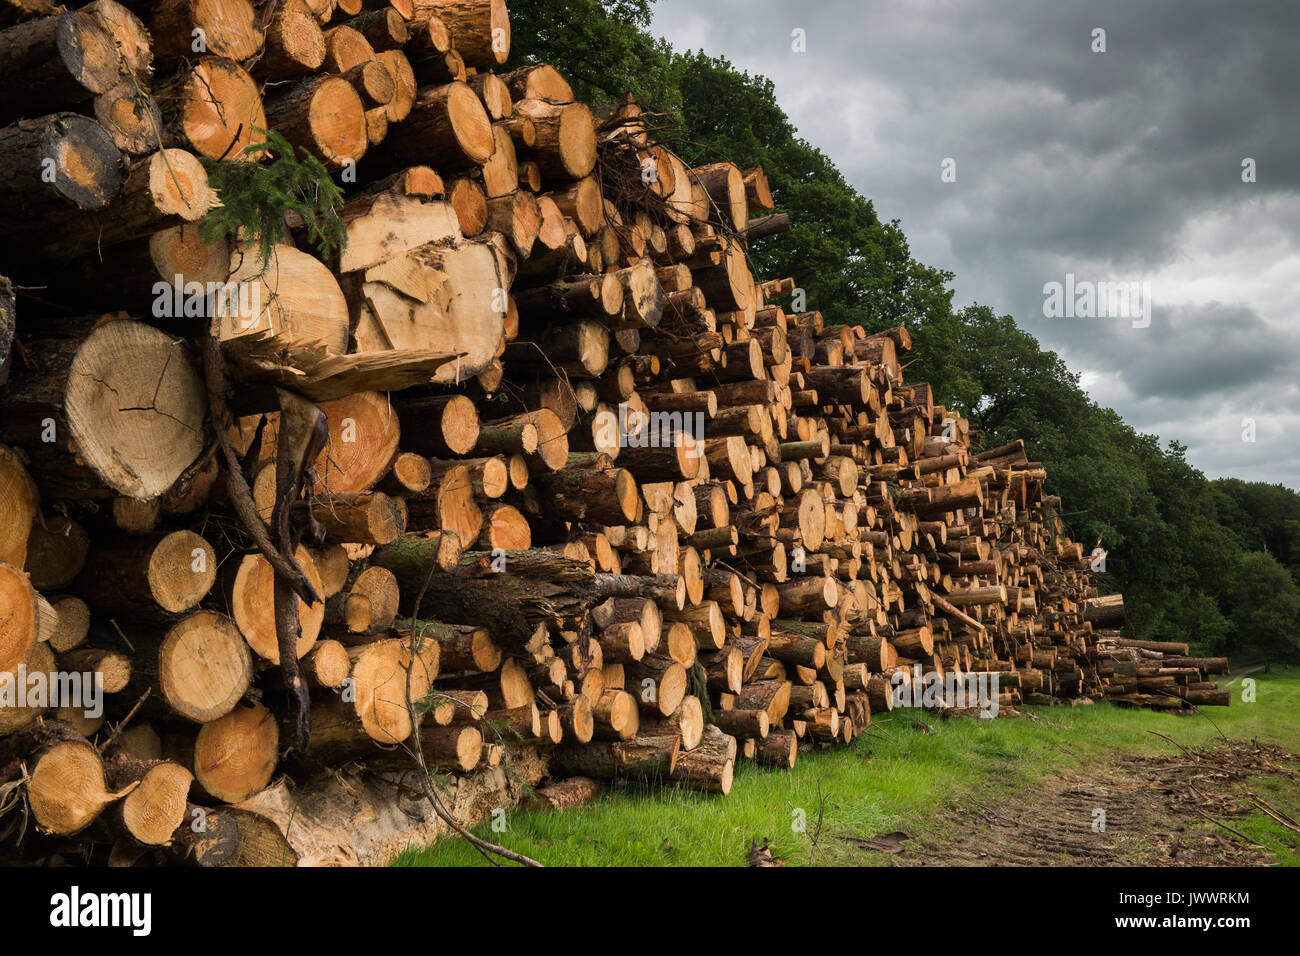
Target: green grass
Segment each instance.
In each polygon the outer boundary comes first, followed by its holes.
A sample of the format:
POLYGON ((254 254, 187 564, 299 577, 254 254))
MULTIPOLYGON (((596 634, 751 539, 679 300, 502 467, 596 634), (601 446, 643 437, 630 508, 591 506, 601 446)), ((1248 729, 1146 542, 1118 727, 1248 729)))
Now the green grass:
MULTIPOLYGON (((819 791, 826 796, 824 834, 816 852, 816 864, 890 863, 890 856, 864 852, 830 836, 847 834, 865 838, 897 829, 915 835, 943 828, 942 814, 958 798, 969 795, 992 804, 1041 775, 1103 763, 1118 753, 1169 754, 1175 747, 1149 731, 1163 733, 1187 746, 1210 744, 1220 736, 1211 720, 1229 737, 1275 744, 1300 753, 1300 672, 1257 674, 1257 702, 1241 703, 1241 683, 1232 685, 1233 706, 1204 708, 1203 715, 1131 710, 1108 705, 1028 708, 1039 719, 944 720, 923 711, 898 710, 878 720, 850 746, 802 755, 789 772, 739 764, 731 795, 724 797, 665 787, 630 787, 607 792, 586 808, 565 811, 511 812, 505 832, 495 833, 485 823, 474 832, 553 866, 744 866, 751 839, 769 840, 772 852, 790 865, 807 865, 818 814, 819 791), (793 828, 796 808, 807 816, 806 831, 793 828)), ((1279 862, 1300 866, 1297 836, 1259 812, 1233 821, 1234 828, 1277 852, 1279 862)), ((483 865, 482 858, 462 840, 448 839, 428 848, 411 848, 395 857, 394 865, 423 866, 483 865)), ((1300 818, 1300 797, 1293 780, 1254 777, 1249 786, 1277 808, 1300 818)))

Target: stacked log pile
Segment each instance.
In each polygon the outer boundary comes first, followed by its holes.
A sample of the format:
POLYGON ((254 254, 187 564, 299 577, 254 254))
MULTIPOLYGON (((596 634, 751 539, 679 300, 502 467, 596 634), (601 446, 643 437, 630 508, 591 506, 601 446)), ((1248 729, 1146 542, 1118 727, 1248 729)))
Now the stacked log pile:
POLYGON ((192 861, 219 863, 268 824, 249 806, 280 771, 301 777, 346 764, 409 765, 414 748, 431 769, 460 774, 500 764, 516 746, 540 749, 555 776, 627 777, 728 793, 737 761, 792 767, 801 748, 849 741, 918 682, 996 677, 996 704, 1104 697, 1163 706, 1219 702, 1208 679, 1219 663, 1110 639, 1093 630, 1122 620, 1122 602, 1096 596, 1082 545, 1069 539, 1023 442, 982 451, 966 420, 901 373, 911 340, 903 327, 875 333, 782 305, 801 299, 793 279, 758 280, 748 269, 748 244, 787 230, 762 172, 723 162, 692 168, 651 138, 632 99, 591 111, 546 64, 496 74, 510 47, 503 0, 96 2, 65 13, 31 2, 1 4, 0 153, 15 176, 1 187, 4 267, 24 290, 0 410, 0 672, 93 674, 108 695, 105 715, 48 699, 0 706, 0 784, 19 784, 37 827, 56 836, 103 836, 125 860, 166 845, 192 861), (301 218, 271 251, 211 238, 198 224, 222 199, 208 184, 209 163, 249 162, 268 129, 320 160, 345 188, 343 250, 318 257, 301 218))
MULTIPOLYGON (((1098 673, 1105 678, 1103 689, 1105 699, 1133 705, 1180 710, 1192 705, 1229 705, 1230 695, 1226 689, 1219 689, 1216 678, 1229 673, 1227 657, 1203 658, 1189 656, 1189 647, 1186 643, 1150 641, 1125 638, 1117 631, 1098 631, 1097 636, 1098 673)), ((1090 621, 1114 620, 1117 613, 1122 615, 1122 600, 1108 596, 1085 601, 1085 614, 1090 621)))

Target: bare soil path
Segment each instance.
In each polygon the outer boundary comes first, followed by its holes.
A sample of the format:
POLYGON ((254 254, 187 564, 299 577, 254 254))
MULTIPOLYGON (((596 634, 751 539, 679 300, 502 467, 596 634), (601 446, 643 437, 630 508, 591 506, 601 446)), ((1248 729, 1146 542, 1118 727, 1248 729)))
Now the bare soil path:
POLYGON ((1255 741, 1223 740, 1196 750, 1171 743, 1169 756, 1122 755, 1101 766, 1040 778, 1035 784, 980 801, 970 796, 958 797, 938 828, 914 839, 902 834, 886 834, 868 839, 840 837, 868 854, 889 853, 895 865, 1264 865, 1276 862, 1270 852, 1237 830, 1233 823, 1252 811, 1278 814, 1277 823, 1300 840, 1296 821, 1262 793, 1264 781, 1276 781, 1291 787, 1300 775, 1300 756, 1255 741))

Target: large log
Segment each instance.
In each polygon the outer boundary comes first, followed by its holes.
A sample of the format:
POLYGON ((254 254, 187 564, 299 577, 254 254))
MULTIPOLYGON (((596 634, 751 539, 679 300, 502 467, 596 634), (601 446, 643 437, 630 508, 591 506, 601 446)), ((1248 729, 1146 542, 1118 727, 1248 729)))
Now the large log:
POLYGON ((13 381, 3 401, 5 411, 0 429, 5 439, 24 446, 32 457, 33 470, 63 494, 78 497, 107 497, 110 490, 129 497, 151 499, 165 492, 202 451, 207 398, 184 342, 143 323, 121 320, 88 327, 83 323, 69 323, 66 336, 42 340, 40 368, 13 381))
MULTIPOLYGON (((365 153, 369 144, 365 114, 366 106, 352 83, 342 76, 316 75, 267 100, 265 104, 266 120, 270 128, 282 133, 290 143, 317 157, 329 168, 341 169, 356 163, 365 153)), ((389 101, 392 97, 391 80, 389 76, 389 101)))
POLYGON ((122 71, 121 56, 112 38, 90 12, 76 12, 36 19, 0 32, 0 122, 7 122, 21 115, 35 116, 74 106, 115 86, 122 71))
POLYGON ((154 40, 154 53, 160 67, 170 66, 199 52, 205 52, 238 62, 250 59, 263 48, 264 35, 251 0, 162 0, 155 2, 140 0, 124 0, 125 4, 142 15, 154 40))
POLYGON ((274 714, 262 704, 256 703, 249 706, 239 706, 221 718, 204 724, 199 731, 193 747, 193 769, 196 781, 212 797, 230 803, 238 802, 265 788, 270 782, 278 760, 279 730, 274 714))
POLYGON ((591 173, 596 161, 596 143, 590 109, 581 103, 558 104, 538 99, 521 99, 514 104, 514 114, 518 117, 530 120, 536 131, 536 138, 528 156, 537 162, 544 177, 561 182, 580 179, 591 173))
POLYGON ((398 168, 425 162, 432 156, 438 156, 438 170, 454 170, 483 164, 496 148, 491 121, 482 103, 467 83, 454 81, 441 86, 422 89, 407 118, 393 128, 376 151, 376 160, 386 168, 398 168))
POLYGON ((557 748, 552 755, 551 764, 558 770, 568 773, 602 778, 625 777, 654 782, 665 782, 672 774, 680 758, 680 736, 673 734, 659 737, 639 736, 631 740, 581 745, 569 745, 557 748))
POLYGON ((170 628, 158 648, 156 666, 157 679, 162 698, 175 713, 198 723, 207 723, 229 714, 248 690, 253 673, 252 660, 248 647, 234 622, 226 616, 213 611, 200 610, 183 618, 170 628))
POLYGON ((3 203, 6 228, 17 227, 17 235, 5 240, 6 247, 14 246, 14 256, 25 255, 13 241, 28 236, 33 225, 40 224, 47 215, 104 209, 120 193, 124 179, 121 154, 106 131, 94 121, 75 114, 61 113, 15 123, 0 130, 0 162, 9 173, 0 183, 0 199, 3 203))
POLYGON ((434 16, 441 20, 454 39, 456 48, 464 57, 467 65, 488 68, 505 62, 509 56, 511 44, 510 24, 505 0, 412 0, 413 16, 417 19, 434 16))
POLYGON ((235 60, 214 56, 205 56, 177 76, 176 83, 160 96, 159 105, 165 115, 164 145, 182 147, 214 160, 248 160, 247 148, 265 141, 266 117, 260 92, 256 83, 235 60))

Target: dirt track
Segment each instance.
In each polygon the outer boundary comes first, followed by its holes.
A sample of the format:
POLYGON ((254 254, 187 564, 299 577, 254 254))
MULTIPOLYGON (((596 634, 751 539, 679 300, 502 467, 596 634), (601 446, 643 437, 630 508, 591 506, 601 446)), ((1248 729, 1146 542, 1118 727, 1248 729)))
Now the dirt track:
POLYGON ((1046 777, 988 805, 967 796, 957 801, 936 832, 912 840, 892 833, 868 840, 846 838, 867 853, 889 853, 895 865, 1265 865, 1274 862, 1271 854, 1231 830, 1234 819, 1259 808, 1249 791, 1261 775, 1280 774, 1293 779, 1300 774, 1300 756, 1254 742, 1221 741, 1205 748, 1178 752, 1171 742, 1169 756, 1124 756, 1099 769, 1046 777), (1093 830, 1098 810, 1104 811, 1104 830, 1093 830))

